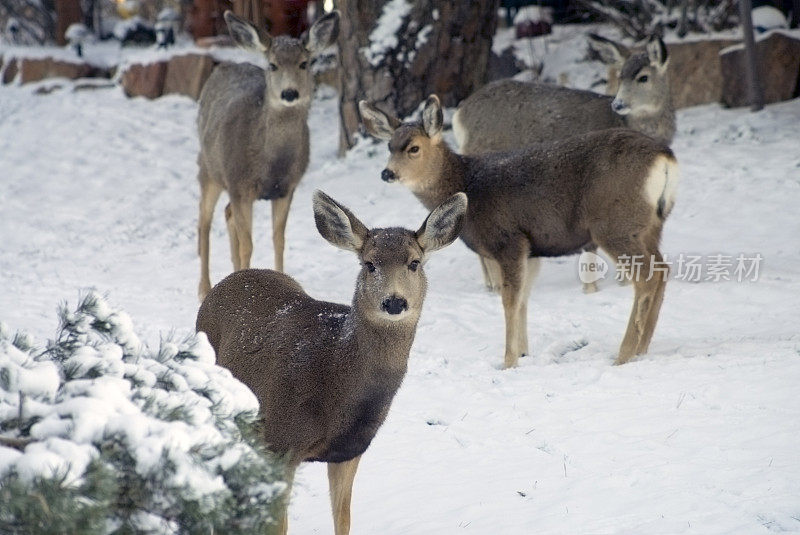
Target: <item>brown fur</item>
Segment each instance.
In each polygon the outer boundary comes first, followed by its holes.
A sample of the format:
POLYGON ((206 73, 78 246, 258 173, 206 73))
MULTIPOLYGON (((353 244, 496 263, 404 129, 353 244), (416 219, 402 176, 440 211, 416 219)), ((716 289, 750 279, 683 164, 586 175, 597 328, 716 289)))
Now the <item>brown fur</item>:
POLYGON ((530 144, 563 139, 590 131, 621 127, 628 127, 646 134, 665 144, 671 144, 675 131, 675 113, 671 100, 667 75, 668 58, 662 40, 652 40, 645 49, 631 52, 628 48, 609 40, 593 36, 589 43, 600 52, 605 61, 616 64, 620 68, 619 84, 614 97, 576 89, 507 79, 488 84, 463 101, 452 119, 461 154, 473 154, 521 148, 530 144), (647 76, 646 81, 640 82, 643 76, 647 76))
POLYGON ((334 245, 356 252, 362 264, 351 306, 315 300, 307 295, 295 280, 277 271, 245 269, 231 274, 212 289, 198 311, 196 329, 205 333, 217 354, 217 363, 227 368, 256 394, 260 403, 265 442, 275 451, 287 455, 289 481, 297 464, 306 461, 330 462, 331 497, 337 534, 346 534, 349 527, 349 505, 352 483, 359 457, 366 450, 386 416, 392 400, 403 379, 427 287, 423 265, 426 255, 456 240, 462 225, 467 202, 463 194, 452 196, 433 211, 417 233, 402 228, 368 229, 348 210, 318 191, 313 202, 318 231, 334 245), (405 310, 393 312, 384 305, 389 298, 405 300, 405 310))
POLYGON ((338 12, 331 13, 317 21, 310 31, 308 43, 284 36, 261 38, 255 28, 227 11, 225 17, 232 35, 239 45, 263 54, 270 65, 266 71, 249 64, 224 64, 216 68, 201 92, 198 122, 200 144, 198 179, 201 191, 198 231, 198 253, 201 258, 201 276, 198 291, 201 301, 210 289, 209 260, 209 235, 214 207, 223 190, 228 192, 230 202, 225 211, 230 241, 232 263, 235 270, 249 268, 252 251, 252 213, 254 200, 272 200, 272 222, 275 269, 282 271, 286 222, 294 190, 305 172, 309 157, 309 134, 307 119, 313 88, 311 57, 336 39, 338 31, 338 12), (297 94, 291 101, 283 97, 287 91, 297 94))
MULTIPOLYGON (((536 145, 516 151, 463 157, 453 152, 441 138, 441 114, 438 99, 433 95, 426 104, 422 123, 404 123, 395 129, 389 142, 390 156, 384 178, 393 178, 403 183, 429 208, 456 191, 464 191, 469 199, 466 223, 460 237, 472 250, 498 264, 502 278, 502 297, 506 321, 506 350, 504 360, 507 367, 515 366, 520 355, 527 353, 526 306, 533 270, 529 257, 572 255, 593 242, 599 245, 615 258, 621 255, 645 255, 648 270, 650 255, 660 259, 658 247, 663 221, 672 206, 674 190, 666 173, 675 168, 674 156, 668 147, 638 132, 622 129, 593 132, 556 142, 536 145)), ((647 350, 663 295, 664 278, 655 277, 649 281, 636 281, 634 309, 617 360, 620 364, 647 350)), ((361 113, 373 123, 382 121, 385 131, 390 118, 362 100, 361 113)))

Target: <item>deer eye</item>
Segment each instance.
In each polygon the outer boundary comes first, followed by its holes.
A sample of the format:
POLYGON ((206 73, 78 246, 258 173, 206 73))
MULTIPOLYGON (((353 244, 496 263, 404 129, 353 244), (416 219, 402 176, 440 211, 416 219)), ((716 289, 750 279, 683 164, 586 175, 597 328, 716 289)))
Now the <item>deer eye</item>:
POLYGON ((276 64, 270 62, 269 65, 270 70, 274 72, 275 71, 279 68, 278 67, 276 64))
POLYGON ((300 63, 299 68, 303 70, 307 69, 308 63, 307 61, 302 61, 304 62, 300 63))
POLYGON ((408 267, 411 271, 416 272, 420 264, 420 262, 419 260, 415 260, 411 262, 408 267))
POLYGON ((415 154, 419 152, 419 146, 416 146, 416 145, 409 148, 408 151, 409 154, 415 154))
POLYGON ((643 75, 639 77, 638 77, 636 81, 639 83, 646 83, 648 80, 649 79, 647 75, 643 75))
POLYGON ((375 272, 376 268, 374 264, 371 262, 365 262, 364 265, 370 273, 371 272, 375 272))

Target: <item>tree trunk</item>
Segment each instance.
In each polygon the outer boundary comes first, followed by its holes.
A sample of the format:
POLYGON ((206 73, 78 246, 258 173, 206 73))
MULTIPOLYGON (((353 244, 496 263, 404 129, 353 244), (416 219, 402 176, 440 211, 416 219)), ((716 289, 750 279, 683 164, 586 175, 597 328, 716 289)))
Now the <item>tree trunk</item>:
POLYGON ((63 46, 67 43, 65 33, 69 26, 74 23, 83 22, 83 15, 79 0, 55 0, 56 22, 56 41, 58 45, 63 46))
POLYGON ((352 147, 361 128, 357 105, 359 100, 365 99, 378 104, 384 110, 401 118, 411 114, 430 93, 438 94, 445 106, 454 106, 484 84, 493 37, 497 25, 498 0, 475 0, 468 2, 455 2, 441 0, 339 0, 338 7, 342 13, 339 42, 342 72, 340 82, 340 155, 352 147))

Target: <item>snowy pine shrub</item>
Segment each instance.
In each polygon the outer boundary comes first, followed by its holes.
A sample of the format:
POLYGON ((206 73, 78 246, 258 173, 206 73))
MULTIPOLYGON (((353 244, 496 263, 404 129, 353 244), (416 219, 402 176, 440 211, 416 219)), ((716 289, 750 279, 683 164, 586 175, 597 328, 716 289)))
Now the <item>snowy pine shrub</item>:
POLYGON ((111 309, 99 295, 92 293, 82 299, 74 313, 62 307, 58 335, 45 349, 37 349, 27 335, 13 335, 0 323, 0 533, 259 533, 269 526, 284 484, 279 481, 280 461, 258 443, 256 425, 258 403, 254 395, 225 369, 216 366, 213 351, 203 334, 179 342, 163 341, 158 351, 150 351, 135 334, 127 314, 111 309))

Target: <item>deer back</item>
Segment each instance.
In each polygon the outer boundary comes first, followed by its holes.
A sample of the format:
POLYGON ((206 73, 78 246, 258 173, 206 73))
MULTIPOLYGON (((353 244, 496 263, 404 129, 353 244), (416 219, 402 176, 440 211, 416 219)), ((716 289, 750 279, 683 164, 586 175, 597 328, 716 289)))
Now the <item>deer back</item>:
POLYGON ((601 56, 608 63, 616 62, 620 70, 619 87, 614 98, 592 92, 538 83, 503 80, 488 84, 462 102, 453 118, 453 128, 461 153, 470 154, 519 148, 532 143, 562 139, 589 131, 628 126, 667 144, 671 143, 675 130, 674 110, 672 106, 667 75, 668 58, 666 48, 660 39, 652 40, 644 48, 631 50, 612 41, 594 36, 590 41, 593 47, 602 50, 601 56))

